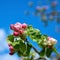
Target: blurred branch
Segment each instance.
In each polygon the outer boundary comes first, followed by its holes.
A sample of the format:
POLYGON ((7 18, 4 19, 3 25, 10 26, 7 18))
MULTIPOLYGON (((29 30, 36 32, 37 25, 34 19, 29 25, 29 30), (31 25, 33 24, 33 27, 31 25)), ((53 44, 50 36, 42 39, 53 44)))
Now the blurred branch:
MULTIPOLYGON (((40 52, 31 44, 33 49, 34 49, 36 53, 40 54, 40 52)), ((26 38, 27 45, 29 43, 30 43, 26 38)))

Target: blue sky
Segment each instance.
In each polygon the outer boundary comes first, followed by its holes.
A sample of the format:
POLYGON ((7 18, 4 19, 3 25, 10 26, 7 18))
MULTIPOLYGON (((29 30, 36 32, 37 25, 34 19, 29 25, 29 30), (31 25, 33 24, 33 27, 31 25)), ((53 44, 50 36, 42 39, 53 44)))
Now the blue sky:
MULTIPOLYGON (((34 2, 34 8, 37 5, 37 2, 40 0, 37 1, 37 0, 0 0, 0 58, 1 58, 1 60, 6 60, 7 59, 7 60, 9 60, 9 58, 11 58, 11 56, 10 55, 8 55, 8 52, 9 52, 8 46, 7 46, 6 37, 7 37, 7 35, 9 35, 11 33, 11 30, 9 29, 10 24, 13 24, 17 22, 25 23, 24 22, 28 24, 30 24, 33 25, 33 27, 40 29, 42 34, 47 34, 48 36, 51 36, 58 40, 58 44, 57 45, 59 45, 60 44, 60 33, 57 33, 55 32, 55 26, 57 25, 57 26, 60 26, 60 24, 58 24, 56 22, 49 22, 49 24, 48 27, 44 27, 43 24, 41 23, 41 21, 40 21, 40 17, 37 17, 30 14, 30 15, 27 16, 24 13, 25 10, 29 10, 31 14, 33 10, 34 11, 34 9, 31 8, 29 8, 28 3, 29 1, 33 1, 34 2), (5 57, 6 59, 3 59, 2 57, 5 57), (7 55, 9 58, 6 57, 7 55)), ((13 60, 14 59, 15 60, 14 57, 16 55, 12 56, 12 59, 10 59, 10 60, 13 60)), ((15 57, 16 59, 17 60, 17 56, 15 57)), ((60 52, 59 50, 60 50, 60 48, 58 50, 60 52)), ((60 10, 59 7, 58 8, 60 10)), ((42 1, 42 0, 41 0, 42 1)), ((43 3, 44 3, 44 2, 43 3)), ((57 47, 58 48, 58 47, 57 47)))

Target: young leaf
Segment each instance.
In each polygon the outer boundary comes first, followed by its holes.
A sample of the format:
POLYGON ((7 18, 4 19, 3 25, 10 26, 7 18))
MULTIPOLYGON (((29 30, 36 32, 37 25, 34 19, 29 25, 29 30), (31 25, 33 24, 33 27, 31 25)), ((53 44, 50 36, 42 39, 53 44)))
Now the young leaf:
POLYGON ((27 44, 27 48, 26 55, 29 56, 31 48, 32 48, 32 45, 28 43, 27 44))
POLYGON ((40 52, 40 56, 43 57, 45 54, 45 48, 43 48, 40 52))
POLYGON ((7 38, 7 40, 11 41, 12 43, 14 40, 14 36, 13 35, 9 35, 7 38))
POLYGON ((50 57, 51 53, 53 52, 53 49, 51 48, 46 48, 46 56, 49 57, 50 57))

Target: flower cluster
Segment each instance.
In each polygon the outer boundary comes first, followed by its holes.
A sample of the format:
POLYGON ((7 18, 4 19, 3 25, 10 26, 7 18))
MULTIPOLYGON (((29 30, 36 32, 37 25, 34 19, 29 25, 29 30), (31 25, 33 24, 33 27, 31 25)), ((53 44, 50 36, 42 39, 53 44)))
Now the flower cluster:
POLYGON ((57 40, 51 37, 47 37, 47 39, 44 39, 43 43, 42 44, 42 45, 50 47, 54 46, 57 42, 57 40))
POLYGON ((14 30, 13 34, 14 36, 18 36, 22 34, 24 34, 25 29, 27 28, 27 24, 24 23, 22 24, 18 22, 15 24, 11 24, 10 27, 13 31, 14 30))
POLYGON ((50 48, 57 43, 57 40, 53 38, 49 37, 48 36, 48 40, 47 44, 48 42, 48 47, 50 47, 50 48))
POLYGON ((12 45, 10 44, 8 44, 10 52, 9 54, 12 55, 14 54, 14 49, 12 45))
POLYGON ((19 37, 16 39, 18 40, 20 39, 17 39, 21 37, 24 41, 25 40, 25 36, 24 36, 26 28, 27 28, 27 24, 25 23, 22 24, 18 22, 16 24, 12 24, 10 25, 10 29, 13 30, 13 35, 9 36, 8 38, 9 39, 7 40, 12 40, 8 42, 10 43, 8 43, 8 44, 10 52, 9 54, 12 55, 14 54, 16 49, 14 47, 11 43, 11 42, 12 41, 13 44, 14 43, 15 43, 14 39, 15 41, 14 37, 19 37))
POLYGON ((45 55, 48 57, 51 55, 52 51, 56 51, 56 48, 54 46, 57 43, 57 40, 53 38, 49 37, 47 35, 43 35, 41 34, 40 30, 34 28, 30 25, 27 26, 27 24, 26 23, 23 23, 23 24, 20 23, 18 22, 16 24, 12 24, 10 25, 10 29, 13 30, 13 34, 8 36, 7 40, 8 39, 8 46, 9 46, 10 53, 8 54, 13 55, 14 53, 17 53, 18 54, 18 56, 29 56, 30 55, 30 51, 32 47, 39 55, 41 54, 42 57, 42 54, 43 54, 43 56, 45 55), (39 45, 39 47, 42 47, 42 49, 40 53, 38 52, 38 50, 37 50, 33 46, 27 39, 29 39, 27 37, 29 37, 39 45), (49 54, 48 54, 48 51, 49 51, 49 54), (50 48, 52 48, 51 50, 50 48), (29 52, 27 53, 27 52, 29 52), (46 50, 46 51, 45 51, 46 50), (44 53, 44 54, 43 54, 44 53), (46 54, 45 54, 46 53, 46 54))
POLYGON ((57 40, 53 38, 49 37, 48 38, 48 45, 55 45, 57 42, 57 40))

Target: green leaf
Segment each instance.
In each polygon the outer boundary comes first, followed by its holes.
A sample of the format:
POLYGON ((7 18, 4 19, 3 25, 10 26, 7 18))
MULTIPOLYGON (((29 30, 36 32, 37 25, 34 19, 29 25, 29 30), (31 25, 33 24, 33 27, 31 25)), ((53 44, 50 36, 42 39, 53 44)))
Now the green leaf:
POLYGON ((20 57, 21 56, 23 56, 21 52, 19 51, 17 51, 17 55, 20 57))
POLYGON ((40 55, 42 58, 45 54, 45 48, 43 48, 40 53, 40 55))
POLYGON ((26 55, 29 56, 31 48, 32 48, 32 45, 28 43, 27 44, 27 48, 26 55))
POLYGON ((15 41, 15 43, 14 41, 12 45, 13 45, 17 50, 19 46, 17 46, 21 43, 19 41, 15 41))
POLYGON ((44 45, 43 43, 45 38, 47 41, 47 35, 42 35, 40 31, 41 30, 36 29, 31 26, 29 26, 28 30, 27 28, 28 35, 31 39, 32 40, 37 43, 40 47, 43 47, 44 45))
POLYGON ((32 28, 32 25, 30 25, 29 24, 28 29, 32 28))
POLYGON ((19 45, 18 43, 15 47, 16 50, 17 48, 18 53, 17 51, 18 56, 25 56, 26 54, 25 55, 26 50, 26 46, 24 42, 23 44, 22 40, 19 45))
POLYGON ((20 45, 16 45, 15 48, 18 49, 18 53, 17 51, 18 56, 29 56, 31 48, 32 48, 31 44, 26 44, 21 42, 20 45))
POLYGON ((53 49, 51 48, 46 48, 46 56, 49 57, 50 57, 51 53, 53 52, 53 49))
POLYGON ((46 55, 47 57, 51 57, 50 56, 53 51, 53 49, 51 48, 43 48, 40 53, 40 56, 43 57, 46 55))
POLYGON ((24 34, 25 35, 20 35, 20 37, 23 41, 24 40, 26 39, 26 35, 24 34))
POLYGON ((9 35, 7 38, 7 40, 11 41, 12 43, 14 40, 14 36, 13 35, 9 35))

